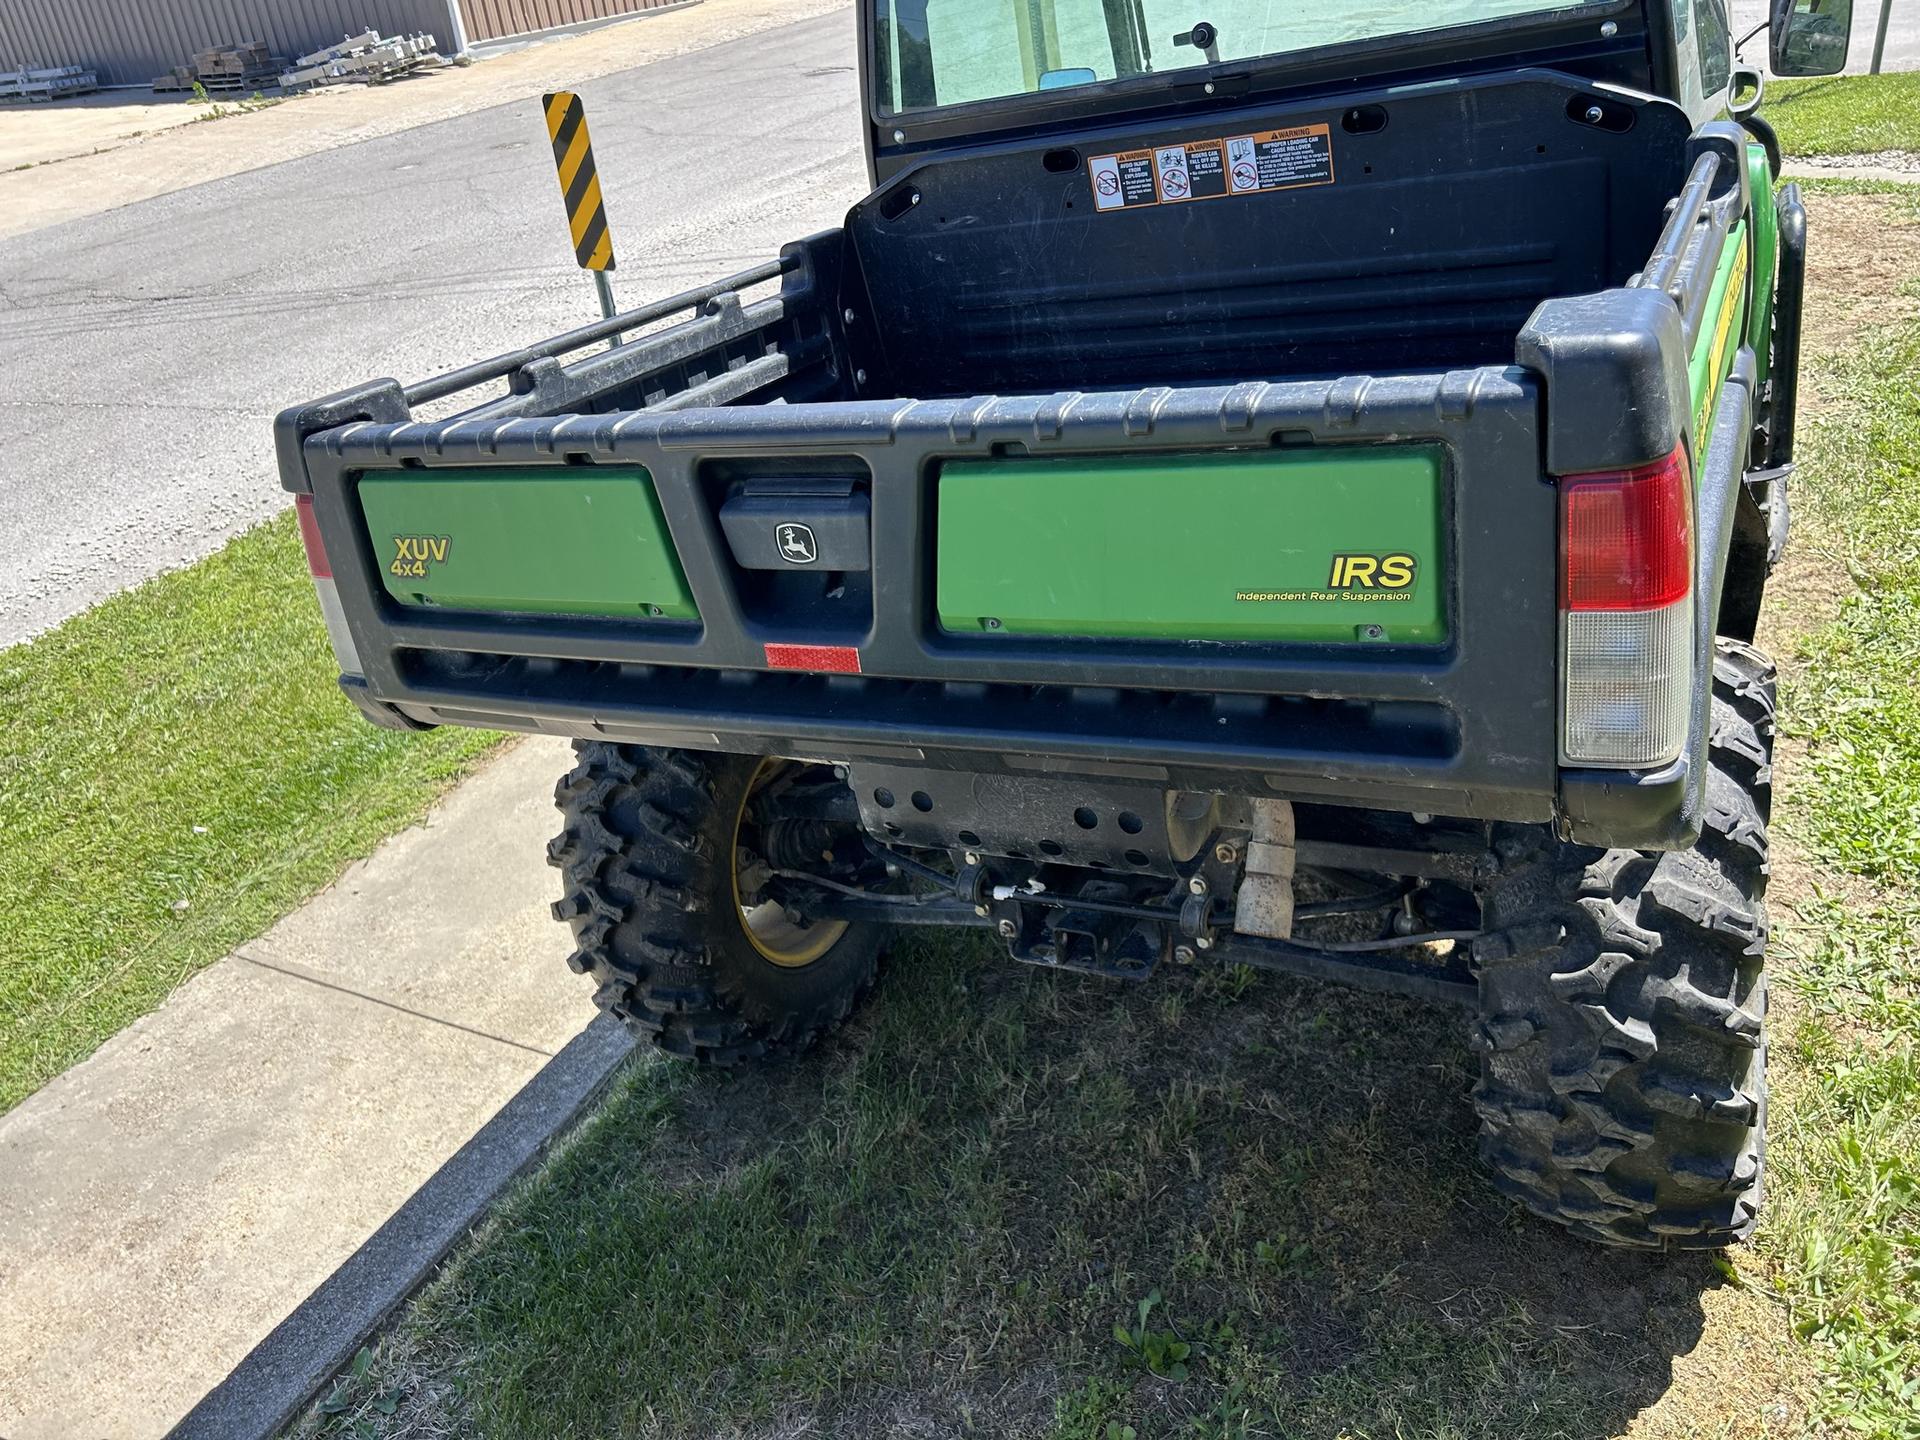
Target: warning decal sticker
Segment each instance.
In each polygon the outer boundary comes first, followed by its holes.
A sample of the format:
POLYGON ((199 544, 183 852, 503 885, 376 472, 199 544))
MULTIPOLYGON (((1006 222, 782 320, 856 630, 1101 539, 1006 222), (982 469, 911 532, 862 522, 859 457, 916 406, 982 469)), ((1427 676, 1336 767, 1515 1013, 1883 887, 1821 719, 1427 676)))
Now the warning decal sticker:
POLYGON ((1227 194, 1224 145, 1218 140, 1159 148, 1154 152, 1160 197, 1163 202, 1210 198, 1227 194))
POLYGON ((1334 179, 1329 126, 1321 124, 1230 138, 1226 143, 1232 166, 1232 181, 1235 193, 1241 193, 1331 183, 1334 179))
POLYGON ((1094 202, 1098 211, 1118 210, 1334 183, 1330 126, 1318 124, 1220 139, 1212 139, 1092 157, 1089 166, 1094 202))
POLYGON ((1141 150, 1097 157, 1090 162, 1096 208, 1100 210, 1118 209, 1159 203, 1152 150, 1141 150))

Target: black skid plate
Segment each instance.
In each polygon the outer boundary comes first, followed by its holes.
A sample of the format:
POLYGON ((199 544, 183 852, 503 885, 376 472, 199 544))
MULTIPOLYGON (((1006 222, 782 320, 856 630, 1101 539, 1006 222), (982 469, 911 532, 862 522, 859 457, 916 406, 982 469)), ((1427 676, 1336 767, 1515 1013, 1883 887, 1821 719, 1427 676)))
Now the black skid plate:
POLYGON ((1235 829, 1234 812, 1246 812, 1246 802, 1199 792, 1176 791, 1123 779, 1017 776, 863 763, 851 765, 849 776, 867 830, 885 843, 945 850, 961 849, 1004 858, 1172 878, 1181 875, 1220 828, 1235 829))

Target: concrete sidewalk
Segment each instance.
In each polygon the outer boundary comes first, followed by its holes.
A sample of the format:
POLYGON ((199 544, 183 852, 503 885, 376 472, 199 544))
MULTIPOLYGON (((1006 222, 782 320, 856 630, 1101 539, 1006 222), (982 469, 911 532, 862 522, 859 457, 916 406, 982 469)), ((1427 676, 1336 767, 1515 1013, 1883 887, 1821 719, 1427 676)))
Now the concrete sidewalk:
POLYGON ((206 970, 80 1065, 0 1119, 0 1435, 9 1440, 160 1435, 182 1416, 593 1017, 588 984, 565 969, 566 933, 546 912, 557 890, 543 848, 556 826, 550 790, 571 761, 566 743, 542 738, 520 743, 450 795, 423 826, 397 836, 265 936, 206 970))

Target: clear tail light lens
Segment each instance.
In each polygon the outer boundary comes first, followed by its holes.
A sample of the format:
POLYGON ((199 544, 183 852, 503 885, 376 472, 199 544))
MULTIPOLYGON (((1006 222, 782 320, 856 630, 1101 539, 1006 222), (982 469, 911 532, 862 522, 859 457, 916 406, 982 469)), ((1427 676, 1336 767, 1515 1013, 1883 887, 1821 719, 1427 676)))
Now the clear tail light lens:
POLYGON ((1660 462, 1633 470, 1566 477, 1561 480, 1562 546, 1563 715, 1562 760, 1567 764, 1641 769, 1670 764, 1684 749, 1690 709, 1694 607, 1692 484, 1684 446, 1660 462))

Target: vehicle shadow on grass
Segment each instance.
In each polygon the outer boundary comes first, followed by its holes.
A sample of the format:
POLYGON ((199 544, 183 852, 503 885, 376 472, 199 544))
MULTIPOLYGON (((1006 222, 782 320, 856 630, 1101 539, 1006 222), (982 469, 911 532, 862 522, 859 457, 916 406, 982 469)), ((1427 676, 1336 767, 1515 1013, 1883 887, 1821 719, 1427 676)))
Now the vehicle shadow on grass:
POLYGON ((388 1368, 398 1392, 460 1392, 461 1422, 489 1434, 854 1435, 1166 1435, 1610 1437, 1661 1396, 1703 1330, 1701 1293, 1717 1273, 1707 1257, 1664 1260, 1584 1246, 1523 1215, 1484 1185, 1474 1160, 1473 1065, 1458 1016, 1421 1006, 1241 975, 1172 971, 1132 988, 1016 967, 978 941, 916 938, 900 945, 872 1002, 847 1030, 807 1058, 734 1075, 649 1065, 424 1297, 388 1368), (1161 1376, 1134 1363, 1134 1348, 1156 1354, 1161 1376))

